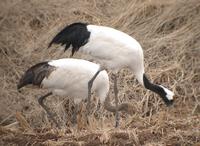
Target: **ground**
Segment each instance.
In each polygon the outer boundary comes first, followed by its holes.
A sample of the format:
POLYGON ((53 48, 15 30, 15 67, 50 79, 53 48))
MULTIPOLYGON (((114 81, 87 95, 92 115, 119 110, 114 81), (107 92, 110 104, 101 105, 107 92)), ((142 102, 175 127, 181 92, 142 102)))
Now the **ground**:
MULTIPOLYGON (((168 146, 200 146, 200 44, 200 4, 198 0, 170 0, 166 1, 162 0, 104 0, 100 1, 92 0, 59 0, 55 1, 43 0, 7 0, 0 3, 0 79, 1 83, 0 94, 0 145, 50 145, 54 146, 73 145, 123 145, 168 146), (175 98, 174 105, 167 107, 157 95, 145 89, 138 84, 130 70, 124 69, 120 71, 118 84, 120 92, 119 93, 120 102, 126 102, 131 103, 134 113, 130 114, 123 112, 120 113, 121 117, 119 128, 114 128, 114 114, 105 111, 103 115, 103 120, 92 118, 91 125, 80 130, 72 126, 67 117, 71 117, 71 101, 60 97, 49 97, 46 102, 58 115, 57 119, 62 125, 62 129, 58 129, 48 119, 43 109, 39 106, 35 97, 48 92, 43 90, 30 87, 24 88, 20 94, 16 89, 16 85, 24 71, 32 65, 41 61, 66 57, 69 57, 69 53, 63 53, 57 46, 47 49, 48 44, 54 35, 65 26, 74 22, 86 22, 92 24, 104 25, 113 27, 127 33, 139 41, 144 51, 145 71, 148 77, 155 83, 161 84, 172 90, 175 94, 175 98)), ((89 58, 79 53, 74 56, 77 58, 89 58)), ((110 93, 113 99, 113 91, 111 87, 110 93)), ((113 86, 112 77, 110 74, 111 86, 113 86)))

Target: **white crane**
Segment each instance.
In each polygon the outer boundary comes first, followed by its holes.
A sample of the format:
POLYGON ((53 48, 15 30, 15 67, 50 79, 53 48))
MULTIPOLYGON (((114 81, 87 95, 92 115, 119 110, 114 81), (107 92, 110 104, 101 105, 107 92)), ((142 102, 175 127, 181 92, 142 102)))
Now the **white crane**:
MULTIPOLYGON (((94 75, 99 69, 100 65, 90 62, 85 60, 79 59, 66 58, 66 59, 53 60, 39 63, 29 68, 24 74, 20 80, 17 86, 18 90, 26 85, 30 84, 38 86, 42 88, 46 88, 51 91, 45 95, 38 98, 38 103, 42 106, 49 116, 58 127, 60 127, 49 110, 45 104, 44 106, 43 100, 47 97, 51 95, 66 96, 74 99, 76 106, 82 100, 87 99, 88 95, 88 83, 94 75)), ((105 70, 100 72, 94 81, 92 88, 98 98, 99 98, 101 103, 105 102, 106 97, 108 96, 109 88, 109 78, 107 73, 105 70)), ((113 107, 106 106, 109 103, 104 103, 106 109, 113 112, 113 107)), ((77 108, 77 106, 74 107, 77 108)), ((121 108, 123 111, 122 107, 121 108)))
MULTIPOLYGON (((115 99, 116 107, 118 107, 118 100, 117 93, 118 95, 117 84, 117 78, 116 73, 121 69, 125 67, 129 68, 135 76, 141 85, 150 90, 160 95, 166 105, 171 105, 173 102, 173 97, 174 93, 165 87, 160 85, 152 84, 147 78, 144 72, 144 66, 143 59, 144 61, 142 46, 133 38, 125 33, 112 28, 103 26, 91 25, 83 23, 74 23, 67 26, 56 35, 49 44, 48 49, 53 44, 58 44, 65 45, 65 51, 71 48, 72 52, 71 56, 73 56, 75 52, 79 51, 92 56, 95 60, 99 62, 103 68, 98 69, 100 70, 95 74, 97 74, 104 68, 107 68, 113 71, 114 77, 114 87, 115 99)), ((95 77, 88 83, 89 93, 92 86, 92 83, 95 77)), ((118 113, 116 110, 116 117, 117 121, 118 121, 118 113)), ((88 101, 90 101, 90 96, 88 96, 88 101)), ((119 122, 118 122, 116 122, 117 127, 119 122)))

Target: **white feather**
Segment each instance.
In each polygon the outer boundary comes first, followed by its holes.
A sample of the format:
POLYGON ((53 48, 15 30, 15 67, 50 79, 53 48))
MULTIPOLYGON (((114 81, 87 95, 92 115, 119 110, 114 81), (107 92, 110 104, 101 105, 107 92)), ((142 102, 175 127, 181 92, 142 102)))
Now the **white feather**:
MULTIPOLYGON (((77 103, 84 99, 86 99, 88 95, 88 83, 91 78, 92 78, 99 68, 100 66, 94 63, 85 60, 77 59, 73 59, 67 58, 69 59, 64 59, 54 60, 49 62, 49 65, 54 66, 57 68, 46 78, 42 81, 42 87, 50 89, 53 93, 53 94, 61 96, 66 96, 75 99, 73 100, 77 103)), ((97 97, 99 97, 102 103, 104 101, 106 97, 109 90, 109 80, 108 75, 106 71, 101 71, 103 72, 100 72, 96 79, 95 79, 93 84, 92 91, 96 92, 97 97)))
MULTIPOLYGON (((117 73, 121 69, 126 67, 130 69, 137 79, 141 85, 142 85, 163 97, 163 98, 168 98, 169 100, 173 100, 173 92, 162 86, 161 86, 166 94, 166 97, 164 97, 163 91, 157 89, 158 85, 153 84, 147 79, 148 86, 145 86, 144 80, 144 63, 143 58, 144 60, 143 52, 142 48, 138 41, 133 38, 127 34, 125 33, 110 27, 101 26, 93 25, 86 25, 87 29, 90 33, 89 40, 87 37, 88 41, 88 42, 78 49, 82 52, 86 54, 89 54, 94 60, 98 62, 104 67, 110 69, 113 73, 117 73)), ((64 41, 61 43, 65 43, 64 41)), ((79 29, 76 30, 79 31, 79 29)), ((56 40, 55 43, 57 43, 56 40)), ((89 32, 84 32, 87 33, 89 32)))
POLYGON ((133 38, 125 33, 109 27, 92 25, 88 25, 87 28, 91 33, 88 43, 80 48, 80 51, 89 54, 102 65, 110 69, 114 72, 116 72, 123 68, 123 67, 127 67, 131 69, 134 73, 139 75, 136 76, 141 84, 143 84, 143 82, 142 77, 144 72, 143 57, 143 51, 139 43, 133 38))
POLYGON ((168 89, 161 85, 158 85, 163 88, 166 93, 166 96, 168 100, 173 100, 174 93, 168 89))

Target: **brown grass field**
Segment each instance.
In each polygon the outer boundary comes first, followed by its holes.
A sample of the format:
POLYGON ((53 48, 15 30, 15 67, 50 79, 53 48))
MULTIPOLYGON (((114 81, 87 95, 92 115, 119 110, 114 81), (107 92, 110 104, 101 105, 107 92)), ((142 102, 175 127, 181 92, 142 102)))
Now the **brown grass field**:
MULTIPOLYGON (((2 0, 0 4, 0 115, 0 145, 5 146, 69 146, 91 146, 95 145, 144 146, 200 146, 200 0, 100 0, 102 1, 93 0, 2 0), (103 115, 103 124, 93 116, 89 127, 78 129, 72 126, 69 119, 73 103, 66 98, 56 97, 49 97, 46 102, 51 109, 57 113, 57 119, 62 125, 62 130, 57 129, 48 119, 44 111, 39 105, 35 97, 46 93, 46 91, 29 87, 23 89, 21 93, 17 93, 16 85, 24 71, 29 67, 34 64, 44 60, 68 57, 69 53, 64 53, 55 46, 47 50, 47 45, 54 35, 66 25, 78 21, 87 22, 89 23, 110 26, 127 33, 139 41, 143 48, 145 59, 145 69, 147 74, 153 82, 162 84, 175 92, 175 100, 174 105, 170 107, 166 107, 161 99, 155 94, 145 89, 137 83, 130 71, 126 69, 120 71, 118 84, 120 92, 119 94, 120 102, 130 102, 134 111, 131 115, 121 111, 120 128, 114 129, 114 114, 105 111, 103 115)), ((83 58, 88 57, 78 53, 74 56, 78 58, 83 58)), ((110 92, 113 100, 113 91, 111 88, 110 92)), ((111 86, 113 85, 111 76, 111 86)))

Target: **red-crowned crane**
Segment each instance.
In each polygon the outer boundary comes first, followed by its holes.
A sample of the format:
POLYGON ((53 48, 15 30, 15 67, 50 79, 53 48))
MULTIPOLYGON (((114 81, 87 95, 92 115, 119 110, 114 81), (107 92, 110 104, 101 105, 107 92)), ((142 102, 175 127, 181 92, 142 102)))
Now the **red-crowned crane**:
MULTIPOLYGON (((58 127, 60 127, 49 110, 45 104, 44 106, 43 100, 47 97, 51 95, 66 96, 74 99, 76 105, 82 100, 87 99, 88 95, 88 83, 95 74, 99 69, 100 65, 90 62, 85 60, 79 59, 66 58, 66 59, 53 60, 39 63, 29 68, 24 74, 21 78, 17 86, 18 90, 23 87, 30 84, 49 89, 50 92, 45 95, 38 98, 38 103, 42 106, 49 116, 58 127)), ((109 78, 107 73, 105 70, 100 72, 94 81, 92 88, 92 91, 94 91, 102 104, 108 95, 109 89, 109 78)), ((104 104, 106 109, 109 110, 109 106, 107 109, 105 103, 104 104)), ((78 106, 75 107, 77 112, 78 106)))
MULTIPOLYGON (((84 23, 74 23, 67 26, 56 35, 49 44, 48 49, 53 44, 58 44, 65 45, 65 51, 71 48, 72 51, 71 56, 73 56, 75 52, 79 51, 88 54, 92 56, 94 60, 98 61, 102 67, 97 73, 98 74, 103 68, 107 68, 113 71, 114 77, 114 87, 115 99, 116 107, 118 107, 118 100, 117 93, 118 95, 117 84, 117 78, 116 74, 121 68, 128 67, 132 72, 141 85, 150 90, 160 95, 166 105, 171 105, 173 102, 173 97, 174 93, 165 87, 161 85, 157 85, 150 82, 146 76, 144 72, 144 62, 143 51, 141 45, 133 38, 127 34, 113 28, 103 26, 91 25, 84 23)), ((93 81, 95 77, 88 83, 89 93, 93 81)), ((116 117, 117 121, 118 121, 118 113, 116 110, 116 117)), ((90 96, 88 96, 88 101, 90 101, 90 96)), ((116 122, 117 127, 119 122, 118 122, 116 122)))

